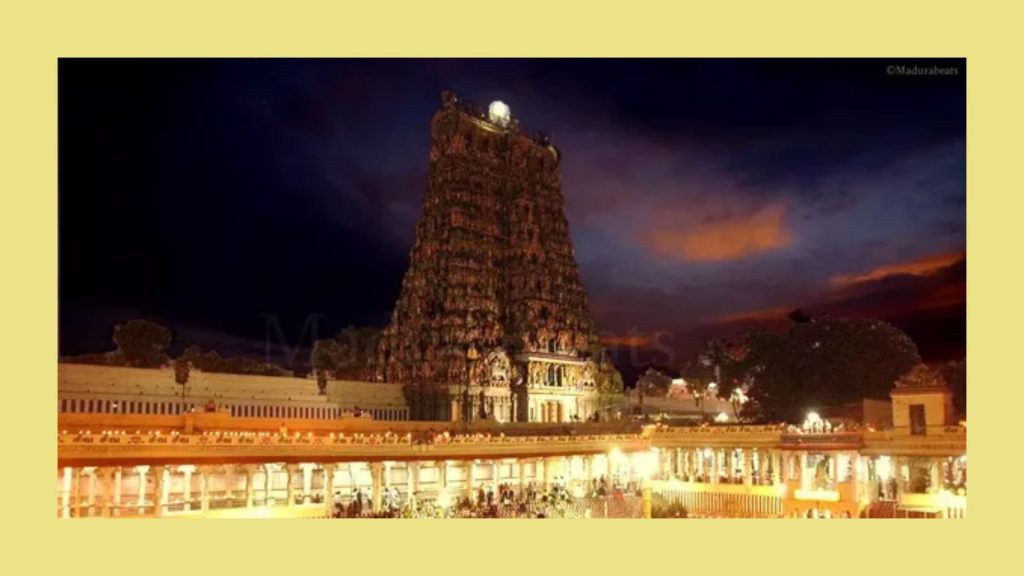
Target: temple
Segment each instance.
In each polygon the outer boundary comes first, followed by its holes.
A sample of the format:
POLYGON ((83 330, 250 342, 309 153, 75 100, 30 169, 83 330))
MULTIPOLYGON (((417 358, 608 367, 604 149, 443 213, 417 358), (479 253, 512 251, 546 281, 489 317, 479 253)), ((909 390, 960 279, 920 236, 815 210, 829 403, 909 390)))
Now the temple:
MULTIPOLYGON (((628 421, 572 424, 475 421, 467 428, 439 422, 405 422, 400 390, 377 383, 341 384, 324 399, 313 379, 212 375, 200 378, 183 394, 171 371, 61 365, 58 398, 57 514, 61 517, 328 517, 367 494, 367 507, 356 515, 396 515, 395 505, 413 515, 453 514, 456 499, 484 506, 490 493, 513 494, 515 501, 555 514, 536 494, 572 494, 572 508, 558 512, 569 517, 650 517, 652 501, 683 506, 691 517, 840 518, 887 517, 964 518, 967 499, 966 422, 956 422, 947 389, 934 373, 921 366, 899 380, 892 390, 891 426, 883 429, 831 421, 812 412, 801 425, 643 425, 628 421), (383 419, 357 417, 350 411, 356 402, 383 419), (618 499, 600 495, 605 488, 627 494, 618 499)), ((515 508, 496 504, 491 509, 500 517, 515 513, 515 508)))
POLYGON ((306 518, 353 517, 454 517, 486 513, 487 517, 652 517, 654 509, 684 511, 690 517, 817 518, 913 517, 958 518, 966 517, 966 422, 958 422, 947 387, 935 371, 921 365, 894 382, 886 415, 876 399, 821 415, 810 411, 802 424, 739 425, 735 406, 713 397, 698 406, 681 379, 669 381, 666 398, 626 397, 620 409, 668 417, 656 424, 628 419, 595 421, 609 364, 597 340, 563 208, 559 152, 546 137, 526 134, 503 102, 479 111, 446 93, 432 123, 427 189, 407 272, 390 323, 381 336, 370 382, 329 381, 322 389, 316 379, 191 372, 181 381, 171 365, 153 369, 60 363, 57 369, 57 517, 306 518))
POLYGON ((406 385, 413 419, 472 420, 486 417, 501 422, 563 422, 589 419, 597 409, 595 350, 599 350, 564 211, 561 189, 560 153, 546 137, 526 135, 503 102, 493 102, 486 113, 463 103, 447 92, 442 95, 442 106, 431 121, 430 161, 426 193, 407 272, 390 323, 380 340, 377 379, 406 385))

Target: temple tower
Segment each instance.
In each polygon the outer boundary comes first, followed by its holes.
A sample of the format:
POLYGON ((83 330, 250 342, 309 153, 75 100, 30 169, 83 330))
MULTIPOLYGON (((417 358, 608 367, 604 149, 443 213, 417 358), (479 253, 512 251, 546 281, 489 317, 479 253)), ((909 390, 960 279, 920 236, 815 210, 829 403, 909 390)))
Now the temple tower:
POLYGON ((430 163, 426 193, 407 272, 392 318, 381 339, 378 357, 378 378, 406 384, 414 418, 467 420, 487 417, 505 421, 564 421, 587 418, 595 409, 595 365, 591 358, 596 339, 569 232, 561 189, 560 153, 545 136, 527 135, 502 102, 493 102, 486 112, 460 102, 448 92, 442 94, 442 106, 431 121, 430 163))

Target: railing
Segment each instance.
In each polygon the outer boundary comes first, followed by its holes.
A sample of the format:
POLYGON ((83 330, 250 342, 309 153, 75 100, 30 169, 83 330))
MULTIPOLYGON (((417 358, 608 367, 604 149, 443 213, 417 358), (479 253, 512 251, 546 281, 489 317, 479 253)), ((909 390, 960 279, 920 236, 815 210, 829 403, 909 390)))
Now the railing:
POLYGON ((81 466, 102 465, 107 462, 145 464, 151 462, 229 463, 265 459, 269 461, 343 461, 357 459, 377 459, 501 457, 534 457, 605 452, 614 448, 629 452, 648 450, 651 442, 639 435, 624 434, 535 436, 441 435, 426 438, 410 435, 289 435, 265 433, 212 433, 200 434, 158 433, 140 434, 108 431, 104 433, 58 434, 58 466, 81 466))
POLYGON ((268 445, 280 446, 301 445, 311 446, 326 445, 360 445, 364 446, 393 445, 412 446, 423 443, 436 445, 485 444, 575 443, 627 441, 641 439, 638 434, 573 435, 517 436, 491 435, 439 435, 429 439, 415 438, 412 434, 400 435, 319 435, 305 434, 237 433, 225 432, 194 434, 167 433, 156 432, 145 434, 120 431, 107 431, 96 434, 86 433, 62 433, 58 435, 58 445, 174 445, 197 446, 235 446, 268 445))
POLYGON ((851 448, 857 448, 863 444, 863 436, 861 432, 843 432, 837 433, 834 432, 830 433, 785 433, 780 438, 782 446, 816 446, 829 445, 848 446, 851 448))

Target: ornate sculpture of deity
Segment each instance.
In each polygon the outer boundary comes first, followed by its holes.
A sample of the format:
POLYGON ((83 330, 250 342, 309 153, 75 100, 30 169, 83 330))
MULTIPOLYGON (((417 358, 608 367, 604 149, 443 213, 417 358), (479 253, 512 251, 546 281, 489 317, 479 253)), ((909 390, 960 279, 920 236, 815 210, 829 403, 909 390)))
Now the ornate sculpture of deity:
POLYGON ((499 386, 508 386, 511 376, 511 364, 508 356, 502 348, 495 348, 486 357, 486 363, 489 374, 489 384, 499 386))

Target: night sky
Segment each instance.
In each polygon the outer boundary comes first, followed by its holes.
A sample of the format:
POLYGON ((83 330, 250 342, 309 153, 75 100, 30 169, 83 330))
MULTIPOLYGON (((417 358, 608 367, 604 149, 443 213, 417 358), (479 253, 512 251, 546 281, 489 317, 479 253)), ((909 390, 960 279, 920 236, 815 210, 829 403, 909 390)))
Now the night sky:
MULTIPOLYGON (((908 332, 929 362, 964 357, 966 324, 965 185, 965 64, 961 59, 939 63, 960 68, 957 76, 889 76, 885 69, 899 60, 61 60, 59 64, 60 355, 109 350, 112 324, 136 317, 154 318, 176 329, 175 352, 192 342, 228 354, 266 355, 280 362, 310 344, 307 320, 317 314, 316 337, 329 337, 348 324, 384 327, 397 298, 425 188, 430 121, 445 88, 480 105, 501 98, 528 129, 548 131, 563 154, 563 188, 572 237, 597 326, 621 367, 652 359, 641 352, 657 345, 659 363, 677 364, 705 338, 734 336, 751 327, 775 328, 797 306, 812 314, 886 318, 908 332)), ((936 61, 902 61, 924 67, 936 61)))

